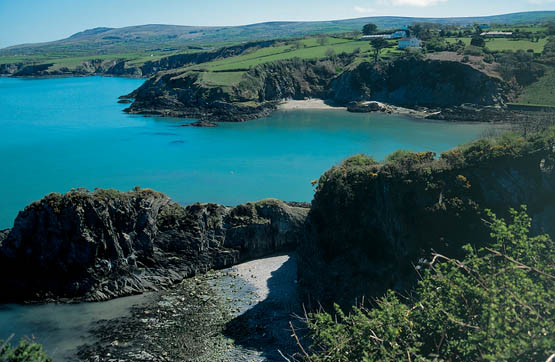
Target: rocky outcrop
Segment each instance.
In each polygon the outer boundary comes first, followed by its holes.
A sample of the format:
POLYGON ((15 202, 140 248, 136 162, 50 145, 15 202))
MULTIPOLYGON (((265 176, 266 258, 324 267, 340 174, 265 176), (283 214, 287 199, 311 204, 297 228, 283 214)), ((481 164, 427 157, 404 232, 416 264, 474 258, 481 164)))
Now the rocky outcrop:
POLYGON ((135 101, 125 111, 132 114, 139 114, 169 116, 176 117, 193 118, 205 121, 230 121, 239 122, 263 117, 271 113, 276 107, 276 102, 253 103, 249 102, 238 102, 232 88, 214 87, 203 84, 199 73, 193 72, 180 73, 168 72, 153 77, 148 80, 139 88, 129 95, 135 101))
POLYGON ((300 99, 307 97, 326 98, 328 84, 338 73, 337 69, 348 64, 353 59, 349 56, 323 60, 306 60, 294 59, 262 64, 246 72, 238 84, 231 86, 213 86, 205 84, 199 72, 166 72, 150 78, 138 89, 128 96, 136 100, 126 111, 132 113, 197 118, 202 120, 219 121, 245 121, 266 116, 276 109, 276 104, 285 98, 300 99))
POLYGON ((3 287, 0 302, 43 300, 81 300, 94 301, 165 288, 187 277, 215 268, 224 268, 244 260, 295 248, 301 238, 308 209, 289 205, 276 200, 268 200, 231 207, 215 204, 196 204, 184 207, 173 202, 163 194, 148 190, 121 193, 113 190, 98 190, 94 192, 74 191, 64 194, 51 194, 27 207, 17 216, 12 229, 0 232, 0 279, 3 287))
MULTIPOLYGON (((326 59, 314 60, 291 59, 262 64, 246 72, 239 83, 232 86, 216 86, 204 84, 200 72, 168 72, 151 78, 131 95, 136 101, 128 108, 129 113, 151 114, 208 119, 214 121, 242 121, 265 116, 275 109, 275 103, 285 99, 321 98, 338 105, 354 104, 350 111, 374 111, 367 106, 376 104, 368 101, 385 102, 392 105, 410 107, 452 107, 467 103, 483 106, 502 106, 508 99, 508 88, 504 82, 462 63, 434 60, 425 60, 409 57, 376 66, 367 62, 354 66, 352 55, 342 55, 326 59)), ((448 119, 452 112, 442 116, 448 119)))
POLYGON ((510 90, 502 80, 488 75, 466 64, 457 62, 434 60, 425 60, 409 57, 405 57, 394 61, 376 66, 370 63, 362 63, 352 70, 344 72, 330 83, 330 97, 339 103, 346 103, 354 101, 374 100, 400 106, 439 106, 443 107, 456 106, 466 103, 481 105, 501 105, 505 103, 510 90))
POLYGON ((527 205, 527 212, 533 219, 533 232, 555 234, 555 128, 550 131, 525 139, 514 137, 478 141, 444 153, 438 160, 433 153, 410 154, 399 152, 388 163, 378 163, 365 156, 354 156, 328 171, 320 178, 309 216, 307 239, 298 249, 300 282, 308 300, 317 308, 317 301, 328 306, 335 301, 348 308, 363 296, 368 298, 380 296, 388 289, 403 291, 410 289, 417 277, 416 267, 429 257, 432 250, 450 256, 460 256, 462 244, 469 243, 477 247, 489 241, 489 230, 483 220, 487 218, 483 209, 491 209, 500 216, 506 217, 509 209, 527 205))

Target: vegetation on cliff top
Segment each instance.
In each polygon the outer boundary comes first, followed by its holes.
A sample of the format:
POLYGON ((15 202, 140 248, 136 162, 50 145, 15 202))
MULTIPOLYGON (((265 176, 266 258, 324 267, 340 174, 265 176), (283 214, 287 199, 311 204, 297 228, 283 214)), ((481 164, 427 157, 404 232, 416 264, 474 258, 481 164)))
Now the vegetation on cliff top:
POLYGON ((365 154, 350 157, 324 174, 319 180, 310 218, 315 239, 309 239, 312 258, 305 263, 314 264, 322 260, 324 267, 313 271, 310 265, 300 265, 301 282, 304 286, 318 278, 327 286, 308 286, 311 299, 330 298, 338 303, 330 314, 322 310, 307 315, 306 321, 312 337, 312 347, 301 358, 311 361, 478 361, 545 361, 554 351, 555 335, 551 327, 555 321, 553 301, 555 297, 555 251, 552 239, 546 232, 553 232, 550 221, 553 216, 549 211, 555 200, 552 181, 555 156, 555 127, 530 135, 511 134, 475 141, 445 152, 438 158, 431 152, 396 151, 380 163, 365 154), (349 313, 345 311, 362 295, 375 297, 370 306, 358 303, 349 313), (530 201, 529 208, 506 211, 521 200, 530 201), (543 224, 537 220, 533 223, 528 214, 543 217, 543 224), (499 216, 489 210, 490 204, 499 216))
POLYGON ((424 270, 415 292, 408 295, 401 295, 391 291, 376 301, 374 308, 368 309, 364 304, 354 308, 352 313, 346 314, 336 305, 335 316, 325 312, 308 314, 307 321, 312 338, 311 355, 305 354, 304 359, 311 361, 454 361, 544 361, 554 352, 555 335, 552 327, 555 323, 555 310, 553 304, 555 297, 555 246, 549 235, 529 236, 531 221, 524 208, 520 211, 511 210, 511 224, 487 210, 491 239, 486 247, 476 250, 470 245, 463 246, 467 256, 458 261, 435 253, 428 269, 424 270))

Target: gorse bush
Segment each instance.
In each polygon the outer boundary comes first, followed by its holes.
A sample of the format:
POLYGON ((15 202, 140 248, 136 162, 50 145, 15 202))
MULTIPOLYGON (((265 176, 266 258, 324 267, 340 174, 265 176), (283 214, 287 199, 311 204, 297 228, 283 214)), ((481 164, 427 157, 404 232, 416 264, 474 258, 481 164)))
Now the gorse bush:
POLYGON ((439 254, 434 254, 429 268, 423 272, 414 294, 404 298, 391 291, 377 301, 374 308, 356 307, 347 316, 337 305, 334 315, 324 312, 308 314, 306 321, 313 341, 310 354, 304 353, 304 359, 312 361, 544 361, 555 351, 555 336, 553 327, 555 323, 555 255, 553 242, 548 235, 529 236, 531 221, 524 208, 520 211, 510 210, 512 222, 508 224, 486 209, 491 236, 490 246, 475 250, 468 245, 464 247, 466 255, 462 260, 451 259, 439 254))
POLYGON ((9 343, 0 341, 0 362, 51 362, 52 360, 42 349, 41 345, 27 340, 22 338, 18 346, 12 347, 9 343))

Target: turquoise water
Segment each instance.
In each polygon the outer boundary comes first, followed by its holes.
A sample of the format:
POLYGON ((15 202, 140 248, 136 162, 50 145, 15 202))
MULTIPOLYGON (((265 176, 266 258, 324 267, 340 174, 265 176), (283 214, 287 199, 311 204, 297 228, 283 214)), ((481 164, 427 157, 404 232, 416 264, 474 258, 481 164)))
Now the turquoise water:
POLYGON ((19 210, 50 192, 64 192, 77 187, 130 189, 137 185, 162 191, 180 203, 212 201, 231 205, 271 197, 287 200, 310 201, 314 192, 310 181, 347 156, 358 153, 369 153, 379 160, 400 147, 416 151, 431 150, 438 152, 480 136, 486 126, 482 124, 463 124, 417 121, 402 117, 379 114, 355 114, 334 110, 310 110, 280 111, 265 119, 243 123, 222 124, 216 128, 178 127, 188 121, 174 119, 131 116, 122 112, 126 105, 117 104, 117 97, 138 87, 143 80, 116 78, 88 77, 31 80, 0 78, 0 129, 3 141, 0 145, 1 178, 0 228, 10 227, 19 210))
MULTIPOLYGON (((117 104, 117 97, 138 87, 142 81, 132 79, 90 77, 31 80, 0 78, 0 161, 0 228, 10 227, 16 214, 28 204, 50 192, 64 192, 76 187, 130 189, 137 185, 162 191, 181 203, 208 201, 232 204, 272 197, 287 200, 310 201, 314 192, 310 181, 347 156, 358 153, 368 153, 380 160, 395 149, 430 150, 438 152, 480 136, 487 126, 480 124, 458 124, 418 121, 402 117, 379 114, 353 114, 342 111, 280 111, 265 119, 245 123, 223 124, 216 128, 178 127, 189 121, 125 115, 122 111, 125 105, 117 104)), ((30 306, 0 305, 0 340, 16 332, 16 340, 22 336, 34 336, 60 361, 91 336, 87 332, 95 321, 125 315, 130 304, 143 301, 140 296, 103 303, 71 305, 49 305, 30 306)))

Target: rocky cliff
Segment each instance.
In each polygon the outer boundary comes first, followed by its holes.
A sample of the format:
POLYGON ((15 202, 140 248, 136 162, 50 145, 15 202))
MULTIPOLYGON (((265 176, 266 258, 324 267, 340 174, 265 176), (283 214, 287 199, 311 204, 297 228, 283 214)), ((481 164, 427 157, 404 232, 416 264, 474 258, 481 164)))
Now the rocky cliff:
POLYGON ((326 98, 327 90, 330 80, 338 74, 338 68, 347 65, 352 59, 348 56, 322 60, 306 60, 294 59, 268 63, 255 67, 246 73, 238 84, 227 86, 215 86, 204 83, 200 72, 178 70, 161 73, 151 78, 129 96, 135 100, 126 111, 130 113, 149 114, 195 118, 214 121, 243 121, 263 117, 275 110, 278 102, 285 98, 302 99, 309 97, 326 98))
POLYGON ((452 256, 459 256, 460 246, 467 243, 478 245, 489 240, 489 231, 484 222, 484 209, 488 208, 505 217, 510 207, 517 208, 524 204, 533 218, 535 232, 555 234, 555 128, 544 134, 527 138, 509 137, 478 141, 444 153, 436 160, 434 153, 417 153, 397 152, 387 163, 378 163, 368 157, 360 155, 350 158, 326 172, 319 180, 309 217, 307 239, 298 249, 300 281, 308 300, 316 307, 318 302, 328 305, 334 301, 347 308, 354 304, 356 298, 381 296, 388 288, 404 291, 412 286, 417 276, 415 268, 429 257, 432 250, 452 256))
POLYGON ((198 118, 215 121, 242 121, 265 116, 275 109, 277 103, 284 99, 320 98, 339 105, 372 100, 380 101, 399 106, 410 106, 452 107, 467 103, 483 106, 502 106, 508 99, 510 92, 505 82, 462 63, 436 60, 424 60, 412 57, 404 57, 388 63, 377 65, 365 62, 355 65, 351 55, 339 55, 327 59, 313 60, 292 59, 261 64, 247 71, 236 85, 216 86, 203 83, 201 73, 173 71, 160 74, 151 78, 129 96, 136 100, 127 111, 131 113, 167 115, 198 118))
POLYGON ((173 202, 163 194, 148 190, 121 193, 113 190, 98 190, 94 192, 74 191, 64 194, 51 194, 27 207, 17 216, 12 229, 0 232, 0 279, 3 287, 0 302, 54 299, 97 301, 166 287, 185 278, 210 269, 227 267, 244 260, 295 248, 301 239, 308 208, 288 205, 276 200, 268 200, 231 207, 215 204, 196 204, 184 207, 173 202))
POLYGON ((426 60, 409 57, 404 57, 392 62, 380 64, 376 66, 370 63, 362 63, 353 70, 344 72, 330 82, 330 92, 329 97, 340 103, 346 103, 352 101, 374 100, 400 106, 456 106, 466 103, 470 103, 483 106, 490 105, 503 105, 507 100, 511 90, 501 79, 490 76, 466 64, 452 61, 426 60))

